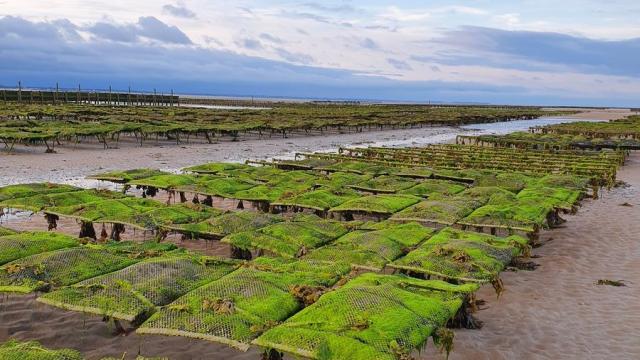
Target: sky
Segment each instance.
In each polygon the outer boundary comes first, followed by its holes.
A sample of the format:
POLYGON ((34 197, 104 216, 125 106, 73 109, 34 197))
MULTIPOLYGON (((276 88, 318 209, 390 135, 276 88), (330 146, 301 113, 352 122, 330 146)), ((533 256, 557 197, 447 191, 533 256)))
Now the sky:
POLYGON ((0 85, 15 86, 19 80, 27 87, 66 87, 131 89, 194 94, 434 102, 466 102, 539 105, 640 106, 640 2, 635 0, 494 1, 316 1, 240 0, 232 1, 202 0, 152 1, 0 0, 0 85))

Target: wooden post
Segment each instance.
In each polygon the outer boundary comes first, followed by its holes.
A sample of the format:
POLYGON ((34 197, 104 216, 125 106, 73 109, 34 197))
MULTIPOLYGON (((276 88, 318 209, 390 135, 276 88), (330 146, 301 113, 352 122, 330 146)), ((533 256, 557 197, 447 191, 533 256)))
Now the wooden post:
POLYGON ((108 105, 112 105, 112 89, 110 84, 109 86, 109 90, 108 105))
POLYGON ((18 81, 18 102, 21 102, 22 100, 22 88, 21 81, 18 81))
POLYGON ((156 90, 154 87, 154 91, 152 101, 152 106, 156 106, 157 105, 156 98, 156 90))
POLYGON ((54 105, 56 105, 58 100, 59 86, 58 82, 56 82, 56 91, 54 97, 54 105))
POLYGON ((128 90, 128 98, 127 103, 130 107, 131 103, 131 88, 129 85, 128 90))
POLYGON ((81 96, 80 94, 81 88, 80 84, 78 84, 77 99, 77 103, 80 103, 81 101, 81 96))

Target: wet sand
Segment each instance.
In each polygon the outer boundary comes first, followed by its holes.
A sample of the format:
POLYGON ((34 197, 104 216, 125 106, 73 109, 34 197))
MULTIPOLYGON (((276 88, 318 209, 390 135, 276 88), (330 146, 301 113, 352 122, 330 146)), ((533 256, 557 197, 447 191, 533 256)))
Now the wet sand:
POLYGON ((585 109, 562 108, 564 109, 554 109, 557 110, 576 110, 582 112, 575 114, 566 116, 566 118, 575 119, 603 120, 614 120, 623 118, 631 115, 638 114, 632 112, 628 109, 619 109, 615 108, 609 109, 594 109, 587 111, 582 111, 585 109))

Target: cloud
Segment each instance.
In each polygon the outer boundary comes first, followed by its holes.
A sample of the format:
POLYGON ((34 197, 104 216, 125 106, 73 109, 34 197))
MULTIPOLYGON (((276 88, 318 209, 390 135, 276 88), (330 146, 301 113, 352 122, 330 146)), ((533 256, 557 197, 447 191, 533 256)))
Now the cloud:
POLYGON ((351 5, 347 5, 329 6, 319 3, 310 2, 302 5, 305 7, 324 12, 335 13, 349 13, 358 12, 358 10, 351 5))
MULTIPOLYGON (((322 62, 313 51, 308 54, 295 46, 285 47, 271 45, 261 38, 253 39, 263 47, 260 52, 283 60, 270 60, 215 48, 204 48, 192 43, 177 46, 174 38, 165 34, 170 25, 156 26, 143 18, 133 23, 119 24, 100 21, 113 27, 90 23, 80 26, 67 20, 32 21, 17 17, 0 17, 0 84, 11 85, 21 79, 26 86, 51 86, 57 82, 63 87, 103 88, 126 89, 130 83, 133 89, 146 90, 156 88, 163 92, 193 93, 234 96, 300 97, 416 101, 482 102, 515 104, 630 106, 637 102, 638 86, 634 78, 623 77, 582 75, 562 73, 512 71, 498 66, 507 59, 516 60, 515 64, 541 63, 519 52, 512 51, 502 42, 486 44, 481 32, 477 38, 480 44, 469 44, 451 34, 451 45, 438 40, 423 47, 424 53, 414 55, 426 62, 422 63, 399 52, 391 58, 380 57, 380 68, 350 70, 343 67, 325 68, 307 65, 322 62), (408 73, 432 76, 440 80, 408 81, 408 73), (489 59, 497 68, 485 66, 481 58, 489 59), (386 69, 398 72, 397 76, 379 72, 386 69), (471 65, 452 66, 449 62, 457 61, 471 65), (127 37, 121 31, 128 31, 136 36, 127 37)), ((344 36, 354 42, 358 38, 344 36)), ((252 45, 240 39, 242 45, 252 45)))
POLYGON ((261 35, 260 33, 260 38, 267 41, 278 44, 282 44, 285 42, 280 38, 267 33, 262 33, 261 35))
POLYGON ((391 58, 387 58, 387 62, 396 69, 399 70, 406 70, 404 71, 412 70, 412 68, 407 62, 400 60, 391 58))
POLYGON ((251 50, 259 50, 263 49, 263 45, 262 44, 259 40, 249 38, 245 38, 237 41, 236 42, 237 45, 243 48, 251 50))
POLYGON ((143 38, 157 41, 169 44, 178 44, 187 45, 192 44, 191 40, 181 30, 175 26, 171 26, 164 23, 153 16, 139 17, 137 24, 118 24, 103 22, 99 22, 87 27, 84 29, 99 38, 113 41, 129 43, 139 42, 143 38))
POLYGON ((478 27, 464 27, 458 30, 450 31, 434 42, 453 50, 443 57, 449 62, 457 61, 468 64, 510 67, 509 63, 516 63, 516 68, 529 69, 546 69, 552 71, 571 71, 583 73, 616 75, 640 77, 640 67, 637 62, 640 57, 640 38, 613 41, 601 40, 549 32, 515 31, 478 27))
POLYGON ((367 38, 362 39, 359 43, 361 47, 371 50, 379 50, 380 48, 378 44, 373 40, 372 39, 367 37, 367 38))
POLYGON ((142 36, 168 43, 185 44, 191 44, 191 40, 179 29, 175 26, 169 26, 152 16, 148 16, 146 17, 140 17, 138 21, 139 33, 142 36))
POLYGON ((179 4, 175 5, 169 4, 167 4, 162 7, 163 12, 172 15, 176 17, 187 18, 196 18, 196 14, 185 6, 184 4, 179 4))
POLYGON ((275 50, 278 55, 285 60, 290 62, 303 64, 307 65, 313 63, 314 59, 310 56, 305 54, 299 53, 292 53, 285 49, 281 48, 276 48, 275 50))

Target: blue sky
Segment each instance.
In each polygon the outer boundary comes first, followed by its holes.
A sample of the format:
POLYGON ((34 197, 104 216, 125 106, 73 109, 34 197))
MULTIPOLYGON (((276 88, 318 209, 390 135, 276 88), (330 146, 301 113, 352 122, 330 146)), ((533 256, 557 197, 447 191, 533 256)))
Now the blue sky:
POLYGON ((186 0, 182 1, 48 1, 46 7, 38 0, 0 0, 0 85, 14 85, 19 79, 28 86, 52 86, 58 81, 63 87, 105 88, 110 85, 116 88, 174 90, 178 92, 225 95, 378 99, 383 100, 468 102, 565 105, 639 106, 640 91, 640 2, 634 1, 446 1, 225 1, 186 0))

